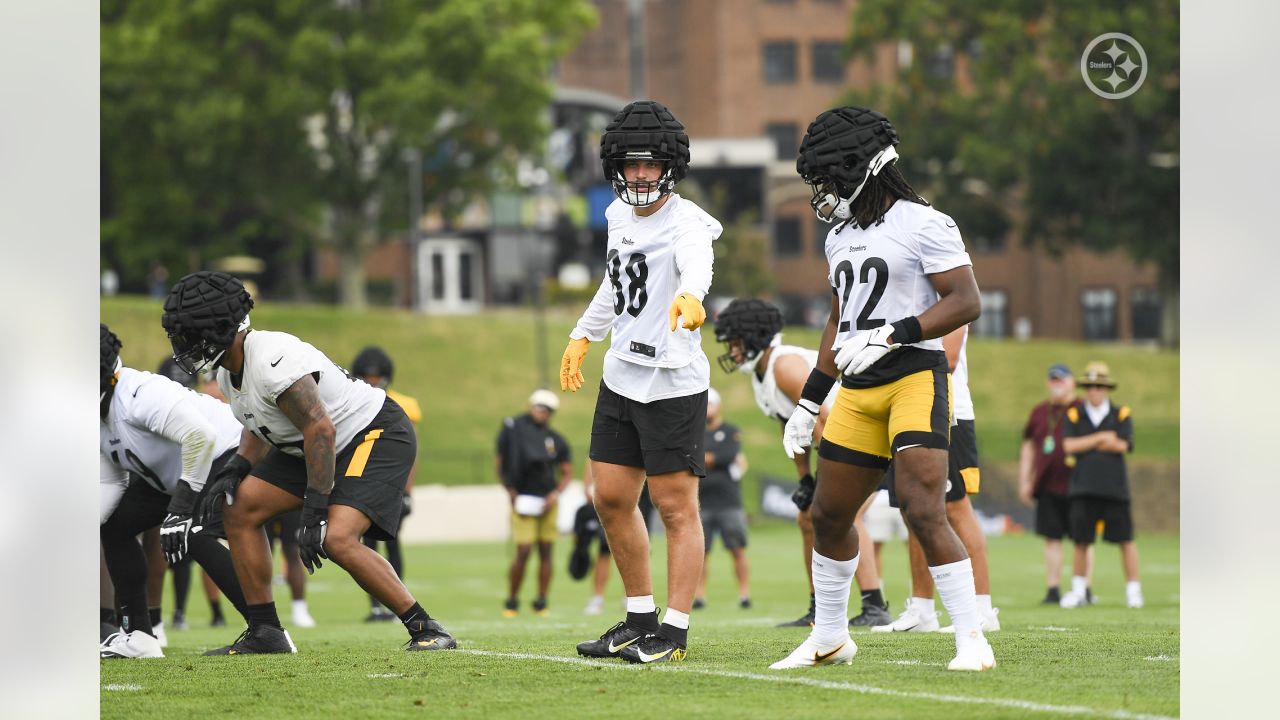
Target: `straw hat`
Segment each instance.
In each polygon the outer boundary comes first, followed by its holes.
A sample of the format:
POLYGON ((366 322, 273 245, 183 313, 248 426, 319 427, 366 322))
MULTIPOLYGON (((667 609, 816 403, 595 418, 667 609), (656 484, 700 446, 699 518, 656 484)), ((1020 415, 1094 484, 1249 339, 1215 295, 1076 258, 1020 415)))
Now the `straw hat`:
POLYGON ((1106 363, 1101 361, 1094 361, 1087 364, 1084 374, 1077 378, 1077 384, 1084 386, 1092 385, 1106 387, 1112 390, 1117 386, 1115 380, 1110 376, 1109 369, 1106 363))

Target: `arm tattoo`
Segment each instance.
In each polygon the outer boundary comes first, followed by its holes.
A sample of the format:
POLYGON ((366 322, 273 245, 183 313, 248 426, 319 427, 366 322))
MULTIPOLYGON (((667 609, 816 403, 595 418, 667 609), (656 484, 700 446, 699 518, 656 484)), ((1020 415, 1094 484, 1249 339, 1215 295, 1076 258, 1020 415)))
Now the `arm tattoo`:
POLYGON ((315 379, 311 374, 301 378, 277 398, 277 406, 304 435, 304 451, 308 481, 308 492, 330 493, 333 487, 335 470, 335 434, 332 422, 328 416, 321 401, 315 379))

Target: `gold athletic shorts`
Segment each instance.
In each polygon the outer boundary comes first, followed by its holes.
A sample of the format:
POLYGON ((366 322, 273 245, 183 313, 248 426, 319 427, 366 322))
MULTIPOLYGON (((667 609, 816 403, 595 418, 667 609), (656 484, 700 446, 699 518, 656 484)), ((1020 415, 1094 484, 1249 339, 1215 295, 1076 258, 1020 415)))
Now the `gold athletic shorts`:
POLYGON ((818 452, 822 458, 859 466, 885 469, 896 451, 917 446, 948 450, 952 411, 949 373, 938 368, 915 372, 883 385, 866 388, 841 388, 826 422, 818 452))

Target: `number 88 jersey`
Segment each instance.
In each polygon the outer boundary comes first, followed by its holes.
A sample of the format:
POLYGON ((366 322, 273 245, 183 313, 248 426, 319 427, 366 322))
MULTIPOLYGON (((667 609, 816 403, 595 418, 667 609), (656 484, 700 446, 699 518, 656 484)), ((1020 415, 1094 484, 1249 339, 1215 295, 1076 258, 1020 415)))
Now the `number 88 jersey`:
MULTIPOLYGON (((839 321, 833 348, 838 348, 852 336, 910 316, 918 316, 940 299, 928 276, 972 264, 954 220, 929 206, 899 199, 886 213, 881 223, 863 230, 854 225, 834 228, 828 233, 825 249, 829 265, 828 281, 839 303, 839 321)), ((941 338, 932 338, 897 349, 859 376, 846 376, 843 383, 848 387, 865 387, 883 384, 944 361, 941 338)))

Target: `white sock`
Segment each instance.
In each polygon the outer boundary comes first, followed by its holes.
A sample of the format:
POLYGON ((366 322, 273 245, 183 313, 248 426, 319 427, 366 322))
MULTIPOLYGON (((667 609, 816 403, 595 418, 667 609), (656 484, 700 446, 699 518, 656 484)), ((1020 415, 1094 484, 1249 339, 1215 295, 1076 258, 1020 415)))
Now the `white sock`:
POLYGON ((978 594, 976 597, 977 606, 979 611, 982 615, 989 615, 993 612, 993 608, 991 595, 978 594))
POLYGON ((652 594, 644 596, 628 596, 626 599, 626 608, 627 612, 640 614, 656 612, 656 606, 652 594))
POLYGON ((964 642, 968 642, 971 632, 977 633, 976 638, 982 638, 971 562, 968 557, 963 560, 929 568, 943 605, 951 619, 956 631, 957 648, 964 642))
POLYGON ((604 599, 604 595, 593 595, 590 601, 593 604, 603 604, 604 599))
POLYGON ((1086 593, 1088 586, 1087 578, 1080 576, 1072 576, 1072 592, 1082 596, 1086 593))
POLYGON ((912 596, 910 599, 910 605, 915 614, 926 616, 930 616, 936 614, 935 601, 933 597, 923 598, 912 596))
POLYGON ((678 628, 687 630, 689 627, 689 614, 678 611, 668 607, 663 617, 662 624, 666 624, 678 628))
POLYGON ((1139 581, 1128 581, 1126 584, 1126 593, 1129 594, 1141 593, 1141 586, 1139 581))
POLYGON ((815 598, 815 620, 811 636, 823 642, 842 642, 848 635, 848 607, 852 581, 859 561, 858 555, 847 561, 832 560, 814 550, 811 563, 815 598))
POLYGON ((304 599, 297 599, 292 601, 292 608, 294 612, 300 612, 298 611, 306 612, 308 609, 307 601, 304 599))

